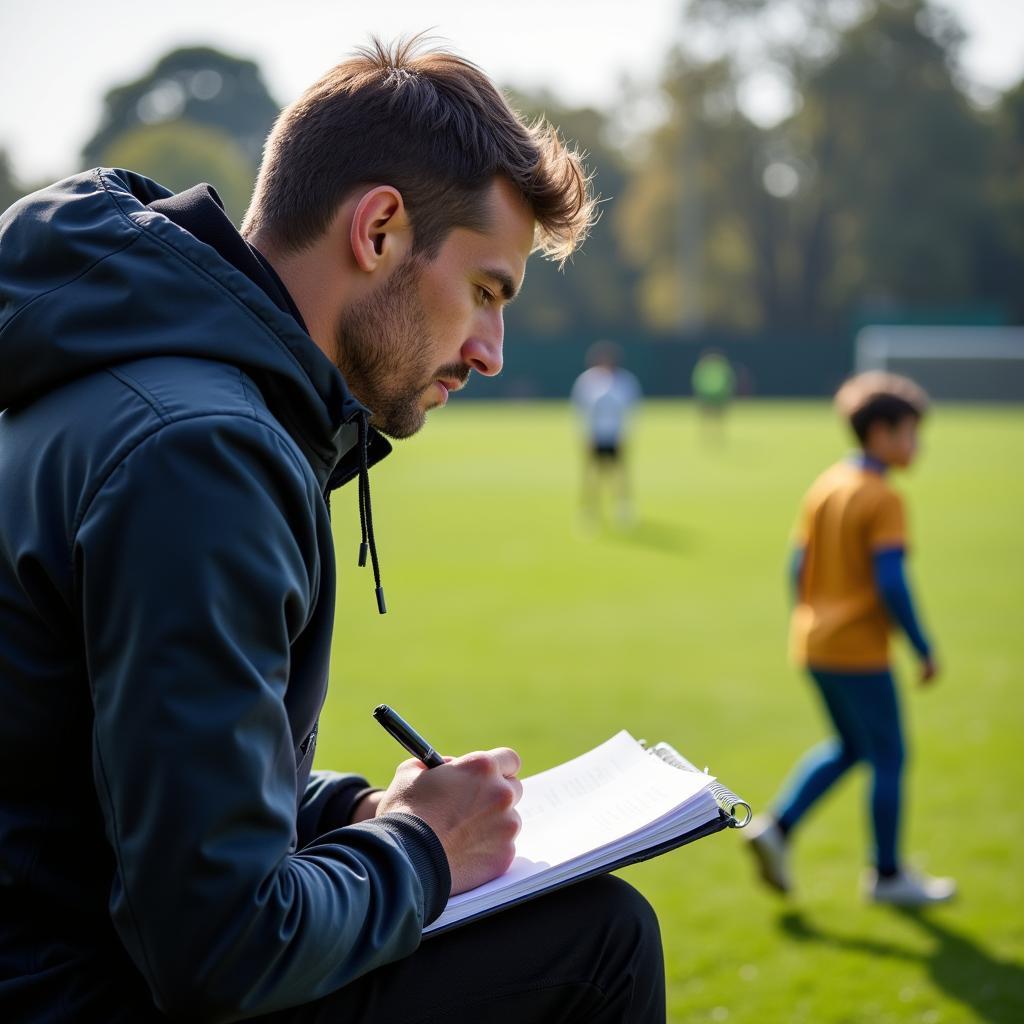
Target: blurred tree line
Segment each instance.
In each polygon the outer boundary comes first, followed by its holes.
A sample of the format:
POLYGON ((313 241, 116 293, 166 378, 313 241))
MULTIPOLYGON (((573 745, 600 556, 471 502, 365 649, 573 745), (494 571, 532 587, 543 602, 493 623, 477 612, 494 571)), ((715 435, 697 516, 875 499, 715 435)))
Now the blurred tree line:
POLYGON ((696 45, 679 44, 671 55, 661 85, 672 111, 632 170, 617 225, 625 254, 642 270, 636 300, 641 320, 665 329, 707 326, 835 329, 868 312, 991 305, 1021 319, 1024 249, 1021 245, 1024 83, 1007 93, 989 111, 972 104, 956 71, 956 53, 964 37, 955 21, 925 0, 788 0, 691 0, 684 11, 684 39, 691 31, 696 45), (757 126, 740 107, 742 91, 758 84, 750 63, 760 71, 768 67, 791 91, 792 113, 770 129, 757 126), (699 53, 701 32, 712 25, 723 44, 711 57, 699 53), (777 16, 784 8, 790 21, 781 32, 777 16))
POLYGON ((239 222, 249 200, 264 141, 280 108, 269 93, 256 64, 207 47, 190 47, 173 51, 161 59, 145 76, 110 90, 105 97, 101 123, 82 151, 86 166, 100 165, 131 168, 145 173, 177 192, 204 180, 214 184, 232 217, 239 222))
MULTIPOLYGON (((929 0, 683 0, 677 39, 664 63, 655 95, 625 82, 617 109, 570 108, 548 93, 513 97, 525 114, 546 116, 588 154, 603 212, 590 240, 564 272, 539 259, 532 264, 529 287, 509 313, 509 329, 521 337, 694 335, 705 330, 846 332, 857 319, 903 312, 973 310, 1000 319, 1024 322, 1024 81, 986 105, 975 103, 956 65, 963 34, 955 20, 929 0), (766 127, 749 112, 766 88, 781 92, 785 116, 766 127)), ((101 123, 83 150, 84 163, 133 167, 178 191, 204 179, 216 186, 237 222, 246 208, 262 146, 278 109, 255 63, 201 46, 168 53, 148 74, 107 93, 101 123)), ((0 150, 0 209, 23 194, 0 150)))

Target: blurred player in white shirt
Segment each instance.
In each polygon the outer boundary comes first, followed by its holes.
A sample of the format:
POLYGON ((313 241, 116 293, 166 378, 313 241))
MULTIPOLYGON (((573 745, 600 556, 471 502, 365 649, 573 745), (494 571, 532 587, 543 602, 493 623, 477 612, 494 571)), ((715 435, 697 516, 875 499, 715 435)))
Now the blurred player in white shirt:
POLYGON ((576 379, 570 397, 582 424, 586 448, 584 463, 582 498, 584 517, 589 524, 596 523, 600 516, 601 492, 605 484, 615 496, 618 521, 625 526, 633 520, 624 448, 631 415, 641 397, 640 383, 633 374, 621 367, 618 346, 606 340, 592 345, 587 354, 588 369, 576 379))

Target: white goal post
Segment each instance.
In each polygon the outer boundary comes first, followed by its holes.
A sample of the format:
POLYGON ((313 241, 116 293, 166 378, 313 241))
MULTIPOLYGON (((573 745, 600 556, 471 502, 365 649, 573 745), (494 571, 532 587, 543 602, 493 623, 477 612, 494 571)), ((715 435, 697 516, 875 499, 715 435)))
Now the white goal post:
POLYGON ((936 398, 972 400, 1024 401, 1024 327, 980 326, 871 325, 863 328, 857 334, 855 345, 855 367, 858 372, 869 370, 885 370, 910 376, 936 398))

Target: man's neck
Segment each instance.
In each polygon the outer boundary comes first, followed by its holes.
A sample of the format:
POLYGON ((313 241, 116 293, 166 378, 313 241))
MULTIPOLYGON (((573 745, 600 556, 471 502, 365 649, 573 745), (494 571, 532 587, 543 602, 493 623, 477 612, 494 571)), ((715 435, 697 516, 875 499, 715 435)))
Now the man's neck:
POLYGON ((337 281, 332 282, 329 262, 318 254, 316 246, 291 254, 283 254, 262 232, 254 232, 245 238, 250 246, 260 254, 279 279, 300 312, 309 335, 327 358, 336 364, 335 324, 328 311, 334 308, 334 293, 338 289, 337 281))

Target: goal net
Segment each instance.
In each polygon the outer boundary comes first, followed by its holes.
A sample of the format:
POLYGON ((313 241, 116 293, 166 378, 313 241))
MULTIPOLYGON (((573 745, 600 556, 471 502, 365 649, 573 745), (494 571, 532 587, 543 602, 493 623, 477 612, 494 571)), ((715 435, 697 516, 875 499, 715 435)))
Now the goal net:
POLYGON ((861 329, 856 337, 855 352, 856 371, 885 370, 910 376, 937 399, 1024 401, 1024 327, 967 326, 873 325, 861 329))

